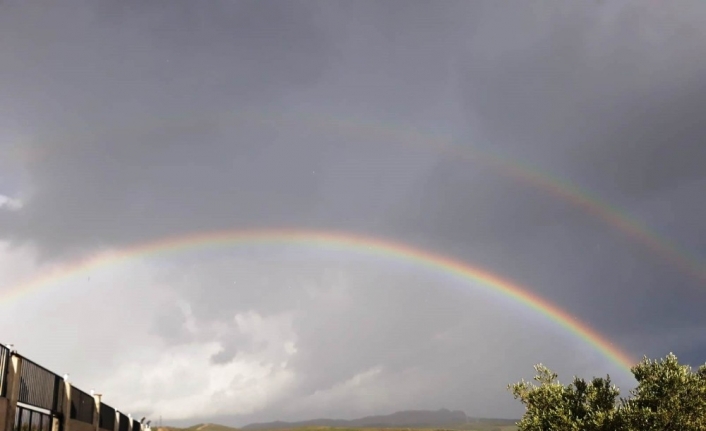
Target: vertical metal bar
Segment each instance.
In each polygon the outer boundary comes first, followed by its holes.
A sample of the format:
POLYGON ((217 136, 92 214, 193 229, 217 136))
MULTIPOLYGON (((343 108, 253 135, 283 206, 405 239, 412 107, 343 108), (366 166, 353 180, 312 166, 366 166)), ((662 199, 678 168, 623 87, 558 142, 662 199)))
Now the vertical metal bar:
POLYGON ((9 350, 7 347, 0 345, 0 396, 5 398, 6 394, 7 382, 7 378, 9 367, 8 361, 9 359, 9 350))
POLYGON ((56 413, 58 405, 59 385, 58 376, 54 376, 54 385, 52 393, 51 411, 56 413))

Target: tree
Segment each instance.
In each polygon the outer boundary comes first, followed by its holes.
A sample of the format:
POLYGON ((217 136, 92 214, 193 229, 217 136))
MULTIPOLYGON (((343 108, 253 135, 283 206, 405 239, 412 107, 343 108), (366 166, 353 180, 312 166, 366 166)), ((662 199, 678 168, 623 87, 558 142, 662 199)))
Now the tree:
POLYGON ((631 369, 639 385, 630 393, 634 398, 622 401, 621 412, 625 423, 630 426, 629 430, 662 431, 680 430, 687 431, 706 431, 706 364, 702 365, 696 372, 692 372, 691 367, 679 364, 676 356, 671 354, 661 361, 651 361, 646 358, 631 369))
POLYGON ((630 392, 631 398, 618 398, 620 393, 618 388, 612 385, 610 378, 594 378, 589 382, 577 377, 567 387, 558 382, 556 374, 541 364, 535 366, 536 374, 534 379, 538 384, 524 381, 508 386, 515 398, 520 400, 526 407, 525 414, 518 424, 519 431, 706 431, 706 363, 694 373, 689 366, 679 364, 676 357, 671 353, 662 361, 653 361, 646 358, 630 369, 639 385, 630 392))

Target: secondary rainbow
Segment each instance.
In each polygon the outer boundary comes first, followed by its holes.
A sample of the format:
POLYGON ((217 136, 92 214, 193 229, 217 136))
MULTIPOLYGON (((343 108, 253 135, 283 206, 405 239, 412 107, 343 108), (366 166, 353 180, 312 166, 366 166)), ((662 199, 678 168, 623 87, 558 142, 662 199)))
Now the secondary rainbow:
MULTIPOLYGON (((96 131, 89 131, 80 136, 76 133, 66 133, 61 141, 66 152, 66 145, 80 145, 82 138, 90 142, 91 138, 101 138, 107 135, 115 137, 132 132, 153 130, 163 127, 217 127, 221 124, 237 122, 249 123, 258 122, 278 127, 289 123, 293 125, 305 124, 320 130, 349 133, 354 136, 367 134, 377 139, 385 139, 388 144, 395 143, 431 149, 459 158, 482 163, 525 184, 529 184, 577 207, 607 224, 648 249, 697 282, 700 287, 706 286, 706 263, 694 254, 680 248, 677 244, 654 232, 623 210, 600 199, 596 196, 570 182, 509 158, 473 145, 457 145, 453 137, 438 133, 429 133, 410 126, 366 121, 300 110, 294 114, 279 114, 272 112, 258 112, 246 111, 219 113, 205 113, 187 118, 148 118, 129 125, 96 131)), ((36 157, 49 157, 54 148, 63 148, 57 143, 43 152, 27 148, 24 161, 29 162, 36 157)))
MULTIPOLYGON (((599 198, 588 191, 570 182, 511 159, 498 153, 485 150, 477 146, 455 144, 456 138, 439 133, 428 133, 415 128, 374 122, 366 122, 316 114, 308 114, 309 121, 321 128, 327 127, 353 131, 374 132, 376 136, 386 137, 391 140, 424 148, 430 148, 458 159, 479 162, 521 182, 542 190, 582 210, 618 230, 651 251, 700 284, 701 287, 706 286, 706 262, 688 251, 679 248, 677 244, 653 231, 623 210, 599 198)), ((264 120, 276 123, 274 116, 270 115, 264 120)), ((308 118, 303 114, 299 113, 297 117, 308 118)))
POLYGON ((543 315, 595 348, 611 361, 627 372, 635 362, 630 356, 611 343, 608 339, 555 305, 533 293, 529 290, 482 269, 451 257, 384 239, 342 232, 289 229, 265 229, 261 230, 234 230, 203 232, 175 237, 170 237, 135 245, 113 252, 102 253, 54 270, 27 282, 15 285, 1 294, 0 303, 6 303, 36 291, 54 286, 83 273, 141 258, 203 248, 258 244, 299 244, 307 246, 332 247, 399 260, 457 277, 473 284, 495 292, 543 315))

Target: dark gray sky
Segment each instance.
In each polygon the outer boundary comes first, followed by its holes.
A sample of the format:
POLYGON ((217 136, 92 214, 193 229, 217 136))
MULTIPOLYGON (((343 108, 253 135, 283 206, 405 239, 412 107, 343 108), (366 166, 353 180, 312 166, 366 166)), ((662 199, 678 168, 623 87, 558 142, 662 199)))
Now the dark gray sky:
MULTIPOLYGON (((642 1, 305 2, 293 1, 3 1, 0 9, 0 294, 74 260, 162 238, 222 229, 297 228, 339 231, 384 238, 445 254, 515 281, 581 320, 636 358, 674 353, 692 365, 706 363, 706 281, 694 275, 706 269, 706 3, 642 1), (680 257, 694 263, 690 273, 604 216, 611 210, 676 246, 680 257), (583 190, 602 202, 603 216, 529 180, 535 176, 553 177, 568 190, 583 190)), ((534 311, 420 266, 311 247, 271 245, 193 249, 185 253, 151 256, 76 274, 16 299, 0 301, 3 342, 13 342, 22 353, 71 378, 83 389, 97 388, 114 407, 179 423, 218 422, 238 425, 257 420, 290 420, 324 416, 346 418, 413 408, 459 408, 474 416, 517 417, 522 408, 505 389, 507 384, 532 375, 532 365, 543 361, 565 378, 609 374, 627 391, 632 378, 589 344, 534 311)))

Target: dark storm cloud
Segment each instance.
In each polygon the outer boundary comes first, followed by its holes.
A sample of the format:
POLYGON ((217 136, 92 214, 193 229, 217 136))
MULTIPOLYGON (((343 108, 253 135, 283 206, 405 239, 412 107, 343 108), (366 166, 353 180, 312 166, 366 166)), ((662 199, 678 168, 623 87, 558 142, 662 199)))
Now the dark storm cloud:
POLYGON ((14 114, 35 129, 46 127, 45 123, 74 127, 89 124, 94 128, 127 117, 174 115, 187 116, 205 110, 210 112, 231 108, 240 104, 262 103, 287 91, 316 82, 326 67, 329 55, 326 37, 305 4, 289 2, 270 7, 258 2, 221 2, 205 6, 183 1, 164 3, 72 1, 59 4, 46 3, 23 7, 6 3, 3 18, 4 49, 14 60, 3 71, 2 79, 16 84, 4 89, 4 98, 13 100, 14 114))
POLYGON ((464 66, 464 95, 468 109, 489 141, 498 146, 511 146, 517 153, 545 166, 550 162, 575 179, 621 198, 642 196, 654 190, 704 175, 706 127, 703 118, 706 90, 702 77, 706 70, 706 47, 699 24, 705 11, 702 3, 688 1, 677 8, 672 5, 649 5, 639 2, 583 3, 570 5, 546 2, 502 5, 488 10, 487 25, 478 30, 476 50, 469 53, 464 66))
POLYGON ((482 160, 454 159, 452 152, 436 162, 435 166, 417 179, 415 196, 396 205, 389 219, 388 230, 404 237, 417 231, 426 232, 441 244, 462 241, 468 243, 483 243, 501 241, 511 242, 533 230, 552 225, 571 217, 580 221, 586 217, 581 211, 570 203, 557 199, 556 195, 530 183, 524 183, 511 171, 497 168, 482 160))
MULTIPOLYGON (((3 100, 12 101, 12 115, 32 137, 32 143, 24 145, 31 161, 29 181, 36 193, 21 220, 10 220, 4 230, 6 236, 35 239, 50 249, 78 244, 110 243, 123 238, 130 240, 159 224, 156 232, 168 233, 177 213, 182 220, 198 209, 224 201, 231 207, 240 198, 240 206, 251 206, 250 213, 282 213, 267 206, 279 201, 284 206, 295 198, 304 205, 310 204, 316 189, 316 179, 309 174, 315 166, 298 166, 290 156, 307 153, 301 149, 275 153, 272 148, 273 133, 223 136, 208 118, 239 109, 261 106, 296 88, 313 84, 325 69, 329 56, 326 38, 305 5, 290 3, 268 8, 257 2, 226 3, 193 9, 193 2, 157 6, 122 5, 120 13, 111 10, 116 3, 86 3, 21 6, 7 3, 2 18, 3 43, 0 48, 14 59, 2 72, 2 81, 14 83, 3 88, 3 100), (278 179, 252 177, 279 171, 286 162, 291 172, 280 172, 289 187, 278 190, 278 179), (251 181, 269 184, 270 197, 251 186, 245 198, 236 190, 251 181), (193 175, 219 185, 216 190, 185 179, 193 175), (197 124, 186 130, 172 127, 185 122, 197 124), (194 117, 206 118, 205 122, 194 121, 194 117), (163 209, 156 213, 150 209, 158 206, 163 209), (301 174, 292 179, 292 170, 301 174), (49 206, 54 216, 47 218, 49 206)), ((217 214, 232 224, 242 217, 211 208, 209 214, 217 214)), ((214 222, 196 223, 192 220, 185 229, 199 228, 214 222)))
POLYGON ((340 135, 313 130, 310 125, 253 125, 246 113, 276 106, 290 111, 331 108, 342 113, 363 108, 383 124, 396 118, 402 125, 424 117, 429 124, 446 117, 445 127, 456 127, 455 89, 458 84, 473 133, 461 133, 456 143, 504 148, 503 152, 571 176, 608 194, 634 200, 644 192, 699 175, 705 146, 699 144, 700 89, 697 32, 681 13, 660 17, 655 10, 629 3, 613 6, 589 3, 570 7, 450 3, 442 9, 418 3, 381 5, 374 3, 347 4, 277 3, 277 8, 251 2, 223 3, 205 7, 179 1, 173 4, 97 3, 78 12, 56 5, 50 14, 32 13, 33 7, 7 6, 5 31, 9 36, 36 25, 35 37, 5 45, 17 60, 4 70, 5 94, 34 135, 29 176, 34 192, 22 215, 2 213, 5 237, 31 238, 56 251, 66 247, 130 242, 138 238, 209 227, 285 224, 355 228, 408 235, 418 231, 467 240, 513 236, 568 216, 582 216, 547 194, 480 163, 453 162, 454 155, 393 149, 375 136, 340 135), (670 36, 667 31, 646 37, 640 23, 630 21, 632 16, 666 25, 682 25, 683 31, 670 36), (631 79, 629 72, 637 70, 651 79, 631 79), (57 15, 74 25, 56 25, 57 15), (599 43, 613 36, 621 43, 599 43), (48 99, 63 101, 60 109, 48 99))
POLYGON ((42 92, 17 95, 17 115, 30 120, 34 137, 30 153, 41 155, 32 160, 30 180, 36 191, 21 218, 5 214, 5 235, 18 239, 31 238, 52 252, 84 246, 132 242, 139 238, 210 227, 286 224, 369 229, 384 222, 389 208, 410 197, 409 187, 435 154, 389 148, 386 138, 359 132, 347 135, 318 132, 310 126, 251 125, 246 114, 284 97, 283 108, 295 111, 317 102, 329 103, 343 112, 351 107, 381 114, 381 124, 402 114, 426 116, 444 106, 428 104, 448 92, 449 45, 462 22, 457 18, 468 6, 458 3, 439 9, 419 4, 397 3, 402 14, 370 12, 379 5, 370 3, 340 8, 284 3, 273 6, 244 2, 202 8, 186 2, 172 6, 99 3, 76 14, 59 6, 55 12, 75 25, 45 23, 24 9, 12 23, 39 26, 37 40, 27 46, 42 46, 41 55, 19 55, 17 66, 7 72, 7 79, 29 90, 41 86, 42 92), (422 35, 404 22, 426 22, 422 35), (46 99, 59 100, 70 109, 53 109, 46 99), (65 67, 89 59, 92 67, 65 67), (446 22, 455 23, 437 33, 434 28, 446 22), (49 56, 51 41, 63 41, 49 56), (60 128, 43 125, 45 121, 60 123, 60 128), (93 38, 80 37, 89 30, 93 38))

